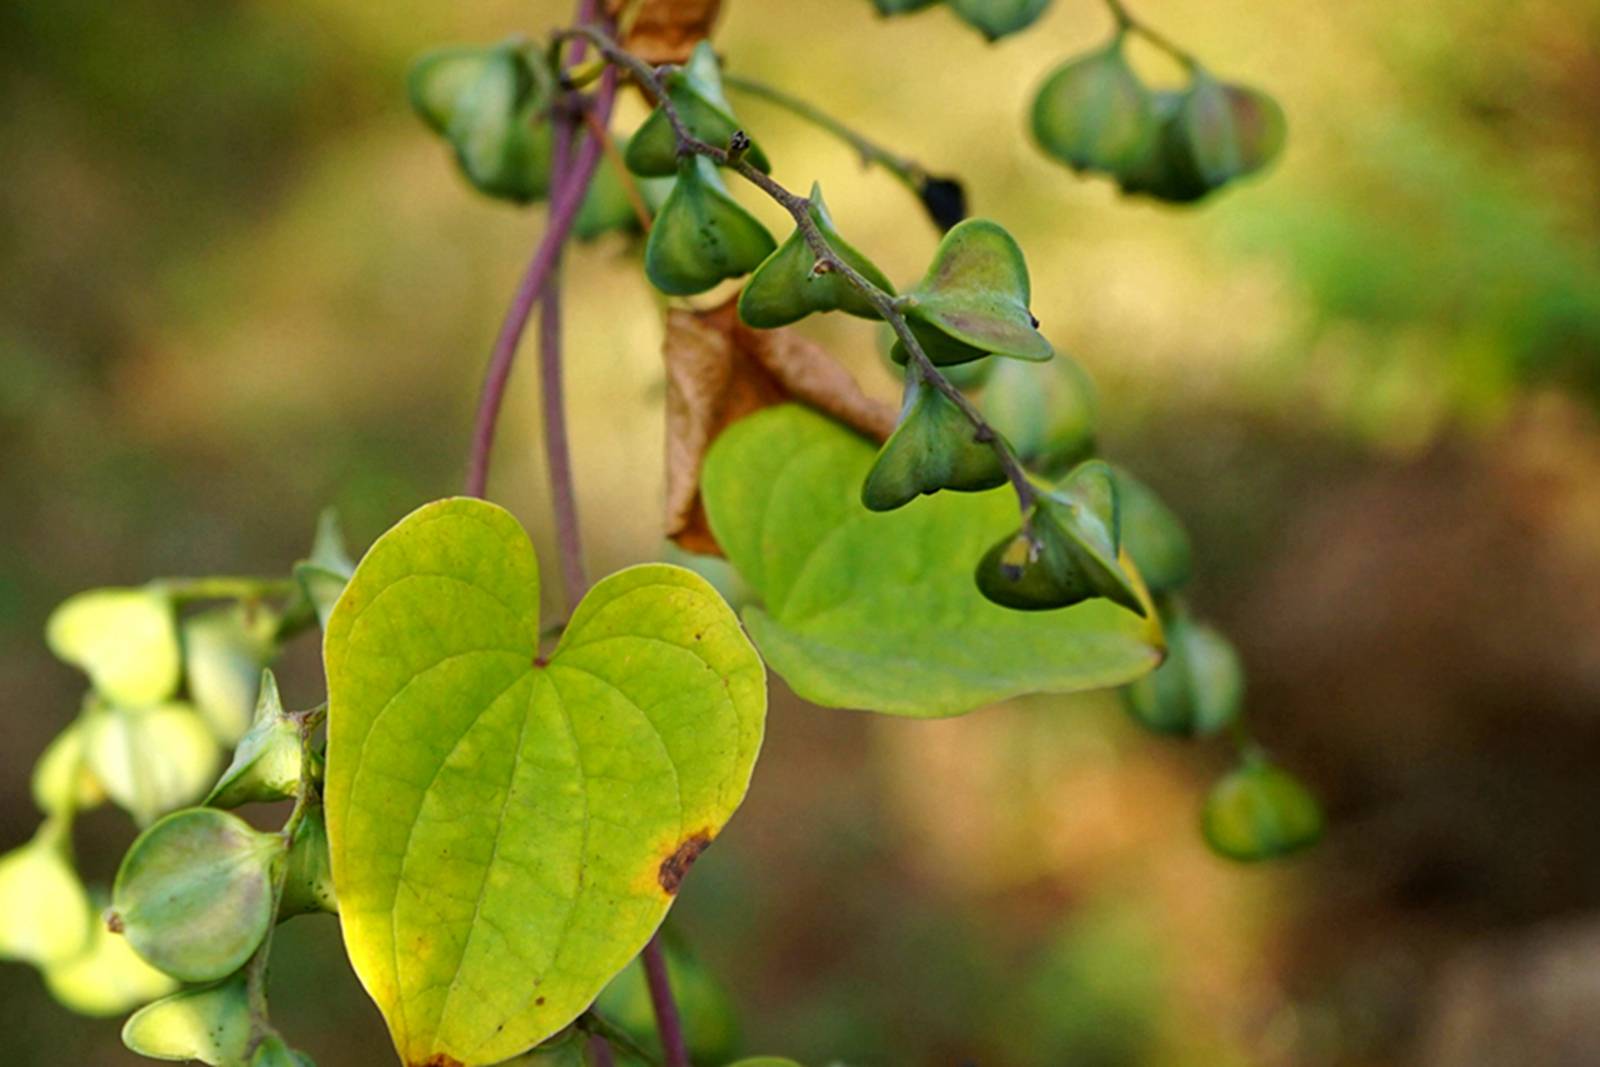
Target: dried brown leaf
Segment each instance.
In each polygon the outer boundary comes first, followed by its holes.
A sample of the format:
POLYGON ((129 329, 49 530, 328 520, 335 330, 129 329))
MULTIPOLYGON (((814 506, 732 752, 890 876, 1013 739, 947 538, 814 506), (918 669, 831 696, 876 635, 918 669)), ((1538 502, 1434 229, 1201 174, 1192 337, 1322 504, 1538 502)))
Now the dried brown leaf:
POLYGON ((721 0, 608 0, 608 12, 621 20, 621 43, 624 48, 654 65, 686 62, 696 43, 709 36, 721 6, 721 0))
POLYGON ((717 307, 702 311, 673 309, 668 312, 663 353, 667 383, 666 418, 666 534, 687 551, 722 555, 707 523, 699 491, 700 470, 706 451, 727 426, 753 412, 791 400, 802 402, 877 440, 885 440, 895 425, 896 407, 865 395, 850 373, 817 344, 790 329, 763 331, 745 327, 736 314, 736 297, 717 307))

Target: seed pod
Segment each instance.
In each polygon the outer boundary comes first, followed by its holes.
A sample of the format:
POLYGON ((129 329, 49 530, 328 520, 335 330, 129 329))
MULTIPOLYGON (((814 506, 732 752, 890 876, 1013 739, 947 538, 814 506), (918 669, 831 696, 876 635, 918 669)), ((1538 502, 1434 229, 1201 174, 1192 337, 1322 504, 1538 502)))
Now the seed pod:
MULTIPOLYGON (((982 386, 988 379, 996 364, 1013 362, 1008 360, 979 359, 957 364, 946 364, 939 368, 945 379, 964 391, 969 392, 982 386)), ((878 352, 890 374, 899 381, 906 373, 906 366, 903 362, 905 354, 894 330, 889 324, 884 323, 878 334, 878 352)))
MULTIPOLYGON (((834 272, 817 273, 817 259, 798 227, 783 244, 759 266, 741 293, 738 305, 739 316, 746 324, 758 329, 775 329, 799 320, 814 312, 842 311, 859 317, 873 319, 881 317, 872 303, 843 277, 834 272)), ((887 294, 895 289, 883 273, 837 233, 822 196, 820 185, 813 184, 808 213, 839 258, 887 294)))
POLYGON ((1122 544, 1152 594, 1166 594, 1176 591, 1188 583, 1192 572, 1192 552, 1190 539, 1181 521, 1148 486, 1121 467, 1114 467, 1119 493, 1122 544))
MULTIPOLYGON (((926 275, 907 295, 905 317, 930 360, 941 366, 966 362, 994 354, 1032 361, 1048 360, 1054 352, 1049 343, 1037 330, 1037 321, 1029 310, 1031 291, 1025 260, 1014 238, 998 224, 984 219, 969 219, 955 226, 943 237, 926 275)), ((909 356, 897 341, 891 355, 895 362, 903 365, 909 356)))
POLYGON ((1032 469, 1049 476, 1060 475, 1093 452, 1095 425, 1095 400, 1092 384, 1079 363, 1059 353, 1057 358, 1041 366, 1013 360, 984 361, 996 365, 983 388, 979 406, 988 421, 1004 434, 1020 460, 1032 469))
POLYGON ((1117 174, 1118 184, 1125 194, 1140 194, 1171 203, 1191 203, 1204 197, 1213 189, 1198 173, 1186 140, 1178 126, 1184 93, 1160 90, 1152 95, 1152 106, 1158 125, 1158 136, 1143 159, 1129 165, 1117 174))
POLYGON ((776 249, 776 243, 764 226, 728 194, 714 166, 703 157, 692 157, 681 162, 676 183, 652 226, 645 253, 645 272, 658 289, 671 295, 690 295, 706 291, 722 281, 752 271, 776 249))
POLYGON ((134 707, 160 703, 175 693, 180 679, 180 649, 172 603, 166 595, 151 589, 120 588, 85 591, 68 599, 53 612, 46 625, 46 640, 54 655, 86 672, 97 693, 110 703, 134 707))
POLYGON ((1297 778, 1255 754, 1214 786, 1205 802, 1202 817, 1203 835, 1213 851, 1240 862, 1277 858, 1311 846, 1322 836, 1323 818, 1317 799, 1297 778))
POLYGON ((293 569, 297 590, 280 621, 279 641, 287 636, 282 627, 299 625, 307 612, 314 613, 320 625, 325 626, 328 616, 356 566, 348 553, 336 511, 329 507, 321 513, 311 552, 307 558, 298 562, 293 569))
POLYGON ((275 1035, 269 1035, 260 1042, 250 1060, 250 1067, 315 1067, 313 1061, 304 1053, 290 1049, 282 1039, 275 1035))
POLYGON ((287 869, 279 909, 279 919, 317 912, 337 913, 338 905, 331 872, 330 857, 324 810, 320 804, 310 808, 295 832, 287 857, 287 869))
POLYGON ((48 816, 65 812, 88 810, 104 802, 107 794, 87 766, 83 742, 83 726, 81 721, 74 721, 51 741, 36 763, 32 774, 31 789, 36 805, 48 816))
POLYGON ((197 1060, 215 1067, 230 1067, 245 1062, 252 1031, 246 978, 237 973, 224 981, 179 992, 150 1004, 134 1013, 124 1024, 121 1036, 125 1047, 138 1054, 160 1060, 197 1060))
POLYGON ((1124 688, 1124 702, 1129 713, 1146 728, 1158 733, 1186 737, 1202 737, 1216 734, 1236 722, 1243 704, 1244 678, 1239 658, 1227 638, 1215 629, 1179 613, 1163 620, 1167 645, 1167 657, 1157 669, 1124 688))
POLYGON ((922 494, 931 494, 940 490, 979 491, 1005 484, 1006 475, 992 446, 976 439, 973 426, 954 403, 937 388, 923 381, 920 373, 913 369, 907 372, 904 401, 898 425, 878 455, 863 484, 861 498, 864 505, 873 511, 889 511, 903 506, 922 494))
POLYGON ((0 857, 0 958, 18 960, 44 967, 65 962, 79 956, 89 945, 94 919, 86 892, 70 861, 67 823, 53 819, 47 820, 29 842, 0 857))
POLYGON ((275 652, 271 634, 277 625, 269 613, 258 610, 248 615, 240 606, 235 606, 199 613, 182 624, 186 681, 193 705, 223 746, 234 747, 250 726, 262 671, 275 652))
POLYGON ((195 808, 170 814, 144 831, 124 856, 113 889, 113 916, 131 945, 147 962, 184 981, 201 982, 219 979, 242 966, 265 936, 273 920, 272 867, 283 855, 283 841, 276 835, 259 833, 234 815, 208 808, 195 808))
POLYGON ((83 1015, 98 1017, 115 1016, 173 992, 178 986, 176 980, 149 965, 135 953, 124 938, 108 931, 102 922, 93 922, 87 947, 82 953, 64 962, 48 966, 44 972, 45 983, 54 998, 68 1009, 83 1015))
MULTIPOLYGON (((723 91, 717 57, 708 41, 700 41, 685 67, 670 72, 662 78, 663 85, 680 119, 695 138, 713 146, 729 148, 735 134, 743 131, 723 91)), ((623 155, 629 170, 642 176, 668 177, 679 171, 677 136, 663 108, 657 107, 633 135, 623 155)), ((758 145, 751 141, 743 156, 751 165, 764 172, 770 169, 769 161, 758 145)))
POLYGON ((573 224, 572 233, 579 241, 590 242, 609 232, 636 232, 641 228, 639 216, 629 191, 610 158, 605 158, 599 165, 581 203, 573 224))
POLYGON ((1252 88, 1219 81, 1198 67, 1180 108, 1176 129, 1183 140, 1200 178, 1212 189, 1267 167, 1283 149, 1287 131, 1284 113, 1273 97, 1252 88))
POLYGON ((1123 49, 1123 37, 1119 34, 1107 47, 1069 60, 1052 72, 1036 95, 1032 110, 1032 131, 1042 150, 1075 170, 1120 174, 1141 164, 1155 148, 1159 133, 1159 125, 1151 93, 1128 64, 1123 49))
POLYGON ((489 195, 523 203, 546 196, 554 140, 547 113, 555 92, 555 78, 543 57, 510 43, 494 48, 482 72, 458 97, 446 135, 455 150, 459 166, 475 187, 489 195))
POLYGON ((139 709, 92 707, 84 723, 85 760, 89 768, 113 801, 130 813, 141 826, 147 824, 160 815, 199 799, 213 780, 222 754, 210 730, 192 709, 179 703, 139 709))
POLYGON ((1050 0, 946 0, 957 16, 979 30, 991 42, 1030 26, 1049 5, 1050 0))
POLYGON ((450 46, 428 52, 414 61, 407 79, 408 94, 414 111, 435 132, 443 134, 449 129, 456 112, 459 101, 488 68, 495 51, 494 46, 450 46))
POLYGON ((1119 563, 1118 510, 1116 488, 1109 466, 1093 459, 1076 467, 1057 489, 1040 494, 1029 516, 1029 529, 1013 533, 993 546, 978 564, 976 578, 981 594, 997 604, 1019 610, 1047 610, 1069 606, 1102 596, 1143 616, 1147 613, 1137 587, 1119 563))
POLYGON ((260 674, 259 697, 251 727, 238 744, 230 764, 204 801, 209 807, 231 808, 254 802, 269 802, 293 796, 299 786, 303 759, 302 742, 298 723, 284 711, 275 677, 269 669, 260 674))
POLYGON ((931 6, 940 0, 873 0, 878 13, 884 16, 891 16, 911 13, 931 6))

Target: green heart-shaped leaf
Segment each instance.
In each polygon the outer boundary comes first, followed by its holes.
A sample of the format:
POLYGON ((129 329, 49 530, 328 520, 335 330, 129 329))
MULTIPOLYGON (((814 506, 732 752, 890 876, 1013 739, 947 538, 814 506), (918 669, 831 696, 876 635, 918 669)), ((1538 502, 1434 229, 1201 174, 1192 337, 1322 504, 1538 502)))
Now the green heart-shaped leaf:
POLYGON ((718 833, 744 796, 761 739, 765 712, 765 671, 730 610, 705 580, 679 567, 637 566, 605 578, 582 600, 553 652, 539 655, 538 567, 528 535, 508 512, 480 500, 452 499, 425 506, 388 531, 368 552, 335 609, 324 643, 330 702, 326 805, 332 864, 347 952, 381 1011, 405 1063, 495 1064, 552 1035, 574 1018, 645 944, 666 913, 687 867, 718 833))
MULTIPOLYGON (((708 41, 701 41, 695 48, 688 65, 663 76, 663 85, 681 120, 692 135, 702 142, 721 148, 728 147, 733 135, 744 129, 736 118, 722 88, 720 70, 714 51, 708 41)), ((676 173, 679 163, 676 134, 664 110, 657 106, 632 137, 625 151, 624 160, 630 171, 645 177, 666 177, 676 173)), ((744 157, 762 172, 770 171, 770 163, 758 145, 752 141, 744 157)))
MULTIPOLYGON (((1054 350, 1037 329, 1037 321, 1029 310, 1031 290, 1025 261, 1019 246, 1007 231, 990 220, 968 219, 955 226, 943 237, 925 277, 908 295, 907 319, 930 359, 940 365, 960 363, 992 354, 1034 361, 1048 360, 1054 350)), ((894 361, 904 365, 907 355, 897 342, 894 361)))
POLYGON ((1201 826, 1207 843, 1222 856, 1241 861, 1256 861, 1281 857, 1314 845, 1323 832, 1323 817, 1317 798, 1296 777, 1257 754, 1246 757, 1244 764, 1217 783, 1205 799, 1201 826))
MULTIPOLYGON (((870 301, 837 272, 815 273, 816 257, 798 227, 786 241, 758 267, 740 295, 737 312, 746 324, 758 329, 775 329, 795 322, 814 312, 841 311, 868 319, 881 317, 870 301)), ((892 295, 895 291, 884 273, 838 234, 823 200, 820 185, 813 184, 809 202, 810 216, 837 256, 881 290, 892 295)))
POLYGON ((994 488, 1008 480, 993 446, 977 439, 973 425, 953 401, 937 388, 923 381, 920 371, 908 370, 903 406, 898 425, 877 456, 862 485, 861 501, 869 509, 882 512, 900 508, 924 494, 933 494, 942 489, 971 492, 994 488))
POLYGON ((99 695, 114 704, 138 707, 167 700, 177 689, 181 672, 181 652, 171 599, 152 589, 93 589, 69 598, 52 613, 46 625, 47 644, 58 658, 85 671, 99 695))
POLYGON ((702 156, 683 160, 678 170, 678 179, 652 226, 645 250, 646 275, 658 289, 671 295, 692 295, 708 290, 720 282, 752 271, 776 249, 776 243, 764 226, 728 193, 713 165, 702 156))
POLYGON ((991 42, 1026 28, 1036 20, 1049 5, 1050 0, 947 0, 948 5, 960 18, 976 28, 991 42))
POLYGON ((701 483, 711 528, 730 560, 765 603, 744 610, 745 622, 768 662, 800 696, 815 703, 921 717, 952 715, 1023 693, 1072 691, 1124 684, 1153 668, 1161 656, 1158 627, 1104 600, 1048 614, 1018 613, 986 602, 973 585, 972 566, 998 530, 1017 520, 1011 493, 930 496, 889 514, 876 514, 863 507, 856 488, 873 462, 873 445, 811 410, 787 404, 749 416, 726 430, 708 453, 701 483))
POLYGON ((246 980, 241 973, 215 984, 184 990, 148 1005, 131 1015, 122 1029, 122 1041, 131 1051, 150 1058, 171 1061, 197 1060, 215 1067, 243 1064, 252 1034, 251 1015, 246 980))
POLYGON ((1189 619, 1185 613, 1180 612, 1164 620, 1169 655, 1158 669, 1133 683, 1125 691, 1125 703, 1130 714, 1144 726, 1159 733, 1188 737, 1213 736, 1237 721, 1242 708, 1245 677, 1237 654, 1225 636, 1210 626, 1189 619))
POLYGON ((1121 35, 1105 48, 1069 60, 1052 72, 1035 97, 1031 117, 1033 134, 1045 152, 1075 169, 1118 174, 1145 159, 1159 137, 1159 126, 1151 94, 1126 61, 1121 35))

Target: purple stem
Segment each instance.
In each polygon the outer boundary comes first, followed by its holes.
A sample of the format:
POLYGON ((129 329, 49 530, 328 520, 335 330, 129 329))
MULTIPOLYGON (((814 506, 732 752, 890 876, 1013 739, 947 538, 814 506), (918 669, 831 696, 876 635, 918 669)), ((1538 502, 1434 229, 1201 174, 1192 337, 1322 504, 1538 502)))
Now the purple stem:
MULTIPOLYGON (((569 616, 575 611, 588 586, 583 560, 576 494, 564 404, 561 296, 559 266, 544 284, 540 310, 540 369, 544 440, 560 560, 569 616)), ((566 135, 570 139, 571 119, 562 119, 566 135)), ((562 135, 558 132, 557 143, 561 143, 562 135)))
MULTIPOLYGON (((522 278, 494 344, 477 411, 465 490, 466 495, 484 497, 495 431, 518 348, 533 309, 560 256, 603 151, 602 142, 591 136, 582 141, 565 182, 553 182, 546 230, 522 278)), ((592 106, 603 127, 608 121, 617 90, 616 70, 609 66, 603 74, 592 106)))
POLYGON ((615 1062, 609 1042, 603 1037, 597 1034, 590 1034, 588 1041, 588 1046, 593 1067, 614 1067, 615 1062))
POLYGON ((641 953, 651 1000, 657 1022, 657 1027, 665 1058, 663 1067, 691 1067, 680 1019, 671 986, 666 963, 660 944, 659 930, 641 953))

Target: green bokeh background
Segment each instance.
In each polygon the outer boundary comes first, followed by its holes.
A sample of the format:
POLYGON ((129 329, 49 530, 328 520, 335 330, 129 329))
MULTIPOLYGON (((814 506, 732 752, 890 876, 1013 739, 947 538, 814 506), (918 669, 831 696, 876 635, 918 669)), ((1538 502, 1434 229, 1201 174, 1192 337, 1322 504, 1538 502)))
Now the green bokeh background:
MULTIPOLYGON (((1600 427, 1600 7, 1591 0, 1300 0, 1146 0, 1140 12, 1227 75, 1267 87, 1285 103, 1293 132, 1281 166, 1193 211, 1128 201, 1041 158, 1023 132, 1030 94, 1053 63, 1104 38, 1110 22, 1097 0, 1057 0, 1034 30, 991 47, 942 10, 885 23, 866 0, 729 1, 716 41, 733 68, 799 92, 904 152, 967 180, 973 207, 1022 239, 1044 328, 1099 384, 1105 452, 1139 471, 1189 520, 1198 548, 1197 607, 1236 637, 1251 672, 1251 709, 1263 740, 1325 795, 1333 827, 1317 853, 1272 869, 1238 869, 1206 855, 1194 827, 1199 799, 1228 754, 1142 736, 1107 697, 1028 700, 948 722, 914 723, 805 707, 780 691, 751 801, 691 880, 678 909, 683 934, 732 988, 748 1049, 865 1066, 1269 1067, 1577 1067, 1600 1058, 1600 427)), ((539 32, 565 17, 565 3, 368 3, 361 0, 9 0, 0 10, 0 501, 0 849, 32 832, 27 767, 76 709, 82 682, 44 650, 42 621, 74 590, 171 574, 278 573, 303 552, 321 506, 336 504, 359 545, 420 503, 459 488, 481 365, 541 218, 472 196, 403 102, 406 63, 429 45, 539 32)), ((660 307, 623 242, 599 242, 569 259, 570 396, 585 534, 596 572, 662 555, 660 307)), ((916 278, 937 241, 913 200, 833 140, 758 102, 740 108, 791 188, 821 180, 838 227, 898 281, 916 278)), ((380 1025, 341 958, 335 921, 313 916, 286 925, 275 975, 277 1015, 322 1067, 390 1062, 380 1025)), ((125 1064, 114 1022, 82 1022, 57 1009, 26 967, 0 966, 0 1039, 8 1065, 125 1064)), ((533 379, 520 373, 503 425, 492 490, 551 547, 533 379)), ((829 319, 805 325, 882 396, 893 396, 870 324, 829 319)), ((84 867, 103 880, 131 834, 124 818, 102 812, 84 825, 84 867)), ((302 707, 321 698, 314 647, 285 662, 285 697, 302 707)), ((1140 56, 1152 79, 1176 77, 1155 54, 1140 56)), ((774 207, 738 192, 781 235, 774 207)))

